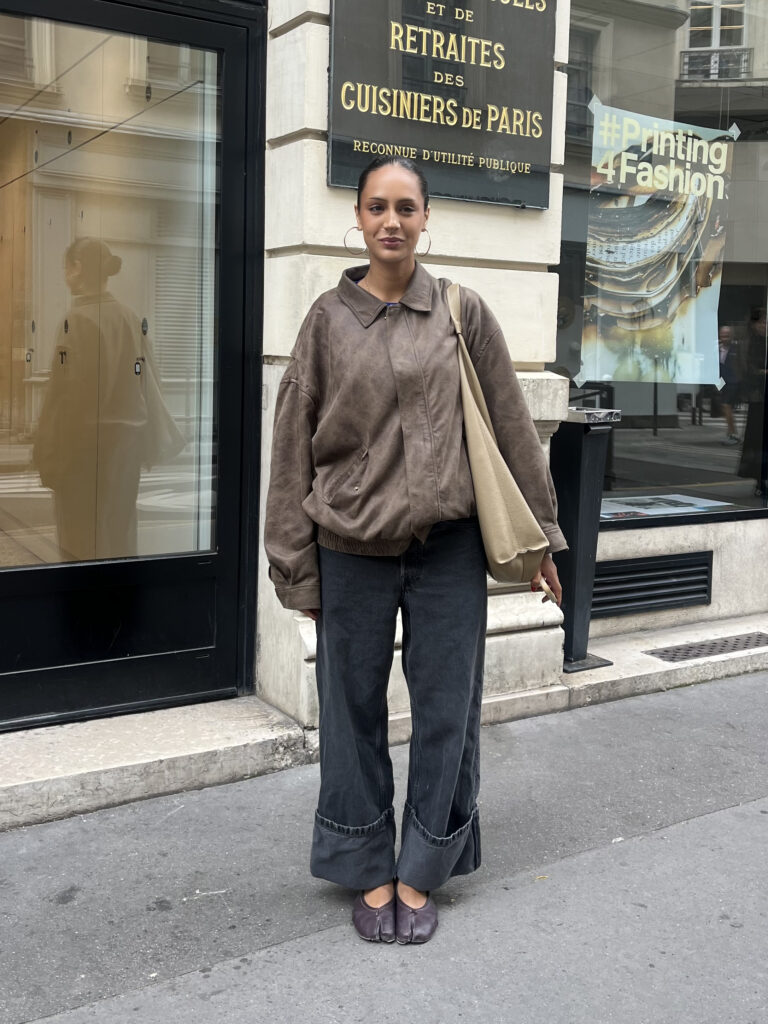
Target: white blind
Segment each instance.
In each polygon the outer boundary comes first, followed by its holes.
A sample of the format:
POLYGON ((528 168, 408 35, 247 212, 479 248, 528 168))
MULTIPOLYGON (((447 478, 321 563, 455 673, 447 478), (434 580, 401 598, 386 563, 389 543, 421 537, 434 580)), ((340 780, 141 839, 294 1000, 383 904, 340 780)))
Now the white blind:
POLYGON ((27 81, 31 80, 32 62, 27 53, 27 35, 25 19, 6 15, 0 15, 0 77, 17 81, 27 81))
POLYGON ((150 334, 163 380, 198 380, 200 372, 201 346, 201 302, 202 288, 200 263, 197 254, 177 251, 169 255, 158 255, 156 262, 156 324, 150 324, 150 334))

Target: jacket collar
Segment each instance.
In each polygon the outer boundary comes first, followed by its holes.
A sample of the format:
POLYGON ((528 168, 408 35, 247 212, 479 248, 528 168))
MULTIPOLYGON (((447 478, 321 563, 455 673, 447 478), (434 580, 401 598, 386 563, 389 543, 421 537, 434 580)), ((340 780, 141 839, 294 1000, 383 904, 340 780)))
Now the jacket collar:
MULTIPOLYGON (((364 289, 357 283, 367 274, 368 264, 346 269, 342 274, 337 290, 340 298, 354 313, 363 327, 368 328, 388 305, 364 289)), ((399 304, 420 312, 431 312, 433 280, 432 276, 417 262, 414 272, 399 304)))

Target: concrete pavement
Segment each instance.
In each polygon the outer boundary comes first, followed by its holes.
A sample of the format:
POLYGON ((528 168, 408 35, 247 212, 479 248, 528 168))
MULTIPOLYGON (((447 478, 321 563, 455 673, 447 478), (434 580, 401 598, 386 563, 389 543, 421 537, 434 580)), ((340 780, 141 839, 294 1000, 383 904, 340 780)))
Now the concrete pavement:
MULTIPOLYGON (((308 877, 305 864, 319 769, 311 765, 210 789, 157 798, 0 834, 0 1022, 14 1024, 45 1019, 56 1024, 91 1022, 282 1024, 404 1020, 532 1024, 762 1024, 768 1020, 768 673, 757 673, 484 728, 481 812, 485 863, 477 874, 451 881, 438 895, 442 921, 433 942, 422 948, 369 946, 356 938, 349 922, 350 894, 308 877)), ((401 795, 408 749, 392 751, 401 795)))
MULTIPOLYGON (((317 731, 305 728, 253 695, 234 699, 0 734, 0 831, 85 813, 136 800, 239 781, 317 760, 317 731)), ((768 613, 763 613, 599 637, 589 642, 590 653, 608 660, 607 666, 561 676, 559 683, 487 696, 481 710, 484 725, 551 713, 751 672, 768 670, 768 646, 691 657, 687 661, 666 662, 648 653, 657 648, 756 633, 768 636, 768 613)), ((395 743, 409 738, 409 715, 400 712, 390 718, 390 736, 395 743)))

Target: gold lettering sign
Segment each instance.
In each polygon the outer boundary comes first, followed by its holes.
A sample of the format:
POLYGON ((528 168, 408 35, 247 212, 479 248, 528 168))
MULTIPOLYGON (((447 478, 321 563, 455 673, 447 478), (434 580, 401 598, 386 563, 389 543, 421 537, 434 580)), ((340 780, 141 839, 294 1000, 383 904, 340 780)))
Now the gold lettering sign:
POLYGON ((373 156, 404 156, 428 165, 431 194, 532 207, 548 206, 552 106, 555 0, 471 0, 467 7, 427 0, 403 0, 395 7, 375 0, 333 0, 329 143, 329 184, 354 186, 360 171, 373 156))

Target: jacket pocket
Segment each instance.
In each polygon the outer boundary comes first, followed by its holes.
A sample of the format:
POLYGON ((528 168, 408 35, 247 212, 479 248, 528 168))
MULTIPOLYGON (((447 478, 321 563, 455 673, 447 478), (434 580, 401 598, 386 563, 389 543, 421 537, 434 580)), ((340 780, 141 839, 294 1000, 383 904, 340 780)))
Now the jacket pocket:
POLYGON ((352 485, 354 477, 360 474, 365 465, 368 455, 368 450, 365 446, 357 451, 347 467, 341 472, 331 479, 322 492, 322 499, 327 505, 332 505, 340 489, 346 484, 352 485))

